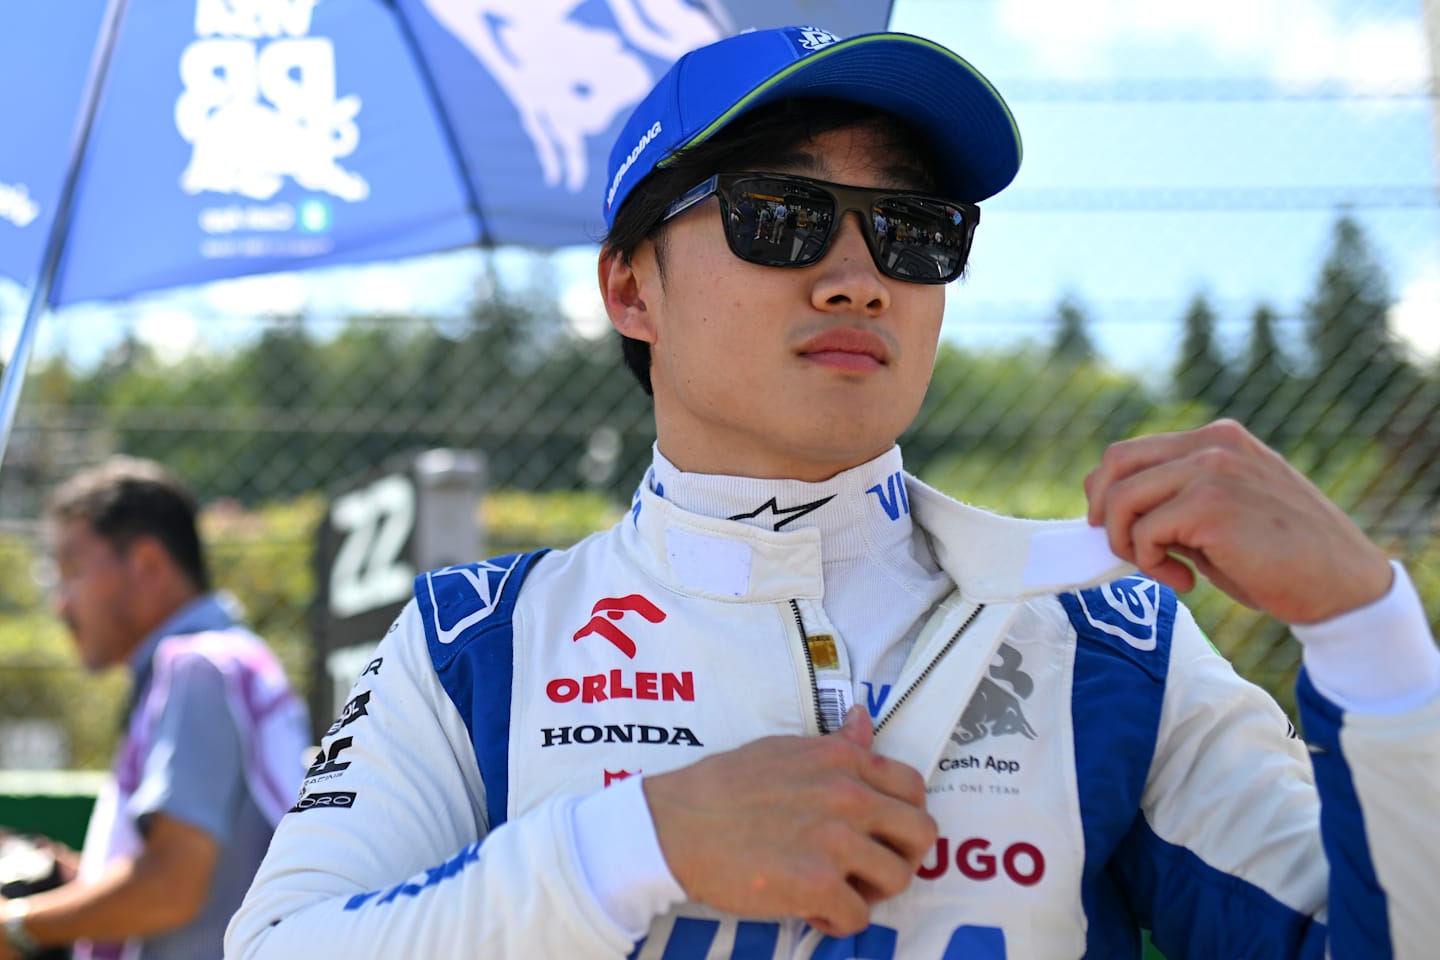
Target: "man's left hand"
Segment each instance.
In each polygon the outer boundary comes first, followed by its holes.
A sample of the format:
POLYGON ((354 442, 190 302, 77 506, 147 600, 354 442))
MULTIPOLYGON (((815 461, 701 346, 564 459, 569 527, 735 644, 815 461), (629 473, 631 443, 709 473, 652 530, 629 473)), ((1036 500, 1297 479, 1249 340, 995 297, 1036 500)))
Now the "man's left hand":
POLYGON ((1184 593, 1195 586, 1195 573, 1182 558, 1232 598, 1290 624, 1314 623, 1379 600, 1389 590, 1393 575, 1386 555, 1343 512, 1298 471, 1234 420, 1220 420, 1198 429, 1144 437, 1113 444, 1085 480, 1090 524, 1105 527, 1111 550, 1149 576, 1184 593))

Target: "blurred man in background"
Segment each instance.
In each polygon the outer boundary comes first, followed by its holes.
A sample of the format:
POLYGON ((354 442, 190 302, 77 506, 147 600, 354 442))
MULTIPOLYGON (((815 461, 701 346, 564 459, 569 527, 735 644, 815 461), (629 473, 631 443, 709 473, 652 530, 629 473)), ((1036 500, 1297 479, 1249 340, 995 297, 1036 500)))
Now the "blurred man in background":
POLYGON ((53 494, 46 516, 58 577, 56 605, 89 672, 124 664, 133 673, 133 687, 111 781, 96 802, 82 854, 66 866, 69 882, 52 891, 1 902, 0 960, 32 956, 49 946, 74 943, 75 957, 126 960, 210 960, 221 957, 224 927, 243 897, 279 819, 295 798, 309 735, 306 713, 274 655, 258 637, 238 624, 230 599, 214 593, 198 531, 195 498, 158 463, 117 457, 68 481, 53 494))

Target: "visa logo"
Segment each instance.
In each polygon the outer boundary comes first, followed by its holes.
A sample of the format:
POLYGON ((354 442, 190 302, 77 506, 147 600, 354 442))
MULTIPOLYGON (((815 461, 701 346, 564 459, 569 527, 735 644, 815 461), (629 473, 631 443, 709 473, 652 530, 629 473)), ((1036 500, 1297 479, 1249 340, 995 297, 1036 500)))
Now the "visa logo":
POLYGON ((882 684, 877 687, 874 683, 867 681, 862 681, 862 685, 866 691, 867 709, 872 719, 877 719, 892 689, 892 684, 882 684))
POLYGON ((880 505, 892 521, 898 520, 902 514, 909 514, 910 510, 907 496, 905 491, 903 473, 897 472, 890 475, 884 483, 869 488, 865 491, 876 495, 880 505))

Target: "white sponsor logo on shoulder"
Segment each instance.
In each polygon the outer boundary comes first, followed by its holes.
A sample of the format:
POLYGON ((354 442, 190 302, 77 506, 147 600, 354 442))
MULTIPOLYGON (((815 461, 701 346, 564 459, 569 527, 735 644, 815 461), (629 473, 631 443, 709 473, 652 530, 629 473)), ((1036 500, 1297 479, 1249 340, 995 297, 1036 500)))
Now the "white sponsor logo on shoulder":
POLYGON ((496 609, 509 578, 520 559, 518 555, 508 566, 502 566, 486 561, 474 565, 448 567, 426 573, 427 587, 432 610, 432 620, 438 642, 442 644, 451 644, 465 631, 488 618, 496 609), (435 594, 435 582, 439 577, 462 577, 474 590, 478 604, 471 612, 448 629, 442 624, 435 594))
POLYGON ((1079 592, 1079 599, 1084 614, 1089 623, 1102 632, 1121 639, 1137 650, 1150 651, 1156 649, 1159 617, 1160 586, 1156 582, 1140 578, 1128 578, 1079 592))

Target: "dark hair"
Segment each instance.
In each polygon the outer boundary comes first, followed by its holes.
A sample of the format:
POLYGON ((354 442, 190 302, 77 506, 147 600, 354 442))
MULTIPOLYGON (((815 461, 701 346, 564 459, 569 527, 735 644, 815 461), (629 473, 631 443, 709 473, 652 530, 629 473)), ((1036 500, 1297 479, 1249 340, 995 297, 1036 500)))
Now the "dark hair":
POLYGON ((154 537, 200 592, 210 591, 210 578, 197 527, 197 504, 191 492, 157 462, 121 456, 71 477, 53 493, 47 505, 47 516, 57 521, 84 520, 99 536, 121 551, 139 536, 154 537))
MULTIPOLYGON (((917 187, 935 190, 937 181, 930 145, 909 124, 892 114, 863 104, 827 98, 793 98, 766 105, 736 120, 711 139, 676 153, 668 164, 651 172, 632 190, 615 215, 611 229, 602 241, 604 248, 627 264, 645 240, 653 241, 661 284, 665 281, 666 224, 660 220, 670 203, 701 181, 716 173, 781 167, 808 142, 832 131, 862 127, 874 130, 882 139, 881 148, 901 166, 912 166, 917 187)), ((652 395, 649 344, 621 335, 623 361, 648 395, 652 395)))

